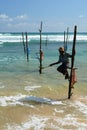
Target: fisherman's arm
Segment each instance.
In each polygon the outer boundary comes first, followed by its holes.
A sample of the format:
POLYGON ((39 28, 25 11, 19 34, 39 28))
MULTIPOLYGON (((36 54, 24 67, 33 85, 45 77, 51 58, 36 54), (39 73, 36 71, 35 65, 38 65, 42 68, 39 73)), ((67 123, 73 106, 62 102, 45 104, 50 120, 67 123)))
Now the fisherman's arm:
POLYGON ((68 53, 67 52, 67 56, 70 58, 72 58, 72 55, 68 53))
POLYGON ((60 61, 56 61, 58 62, 55 62, 49 65, 50 66, 52 66, 60 63, 60 61))

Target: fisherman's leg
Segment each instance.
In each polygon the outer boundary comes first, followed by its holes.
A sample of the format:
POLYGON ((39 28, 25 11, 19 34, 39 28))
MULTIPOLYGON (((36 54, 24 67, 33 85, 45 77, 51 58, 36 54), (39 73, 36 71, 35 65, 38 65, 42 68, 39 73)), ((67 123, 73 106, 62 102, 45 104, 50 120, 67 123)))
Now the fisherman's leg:
POLYGON ((58 71, 64 75, 65 75, 64 71, 63 70, 63 65, 61 65, 57 68, 57 72, 58 71))
POLYGON ((67 70, 65 74, 65 79, 69 79, 69 77, 70 79, 69 74, 67 70))
POLYGON ((70 78, 69 75, 67 68, 67 64, 65 64, 65 67, 64 65, 65 68, 64 69, 65 73, 64 71, 65 75, 65 79, 69 79, 70 78))
POLYGON ((64 63, 62 65, 63 70, 62 71, 65 76, 65 79, 69 79, 69 74, 67 69, 67 65, 68 64, 64 63))
POLYGON ((67 66, 65 66, 65 79, 69 79, 70 78, 69 75, 67 68, 67 66))

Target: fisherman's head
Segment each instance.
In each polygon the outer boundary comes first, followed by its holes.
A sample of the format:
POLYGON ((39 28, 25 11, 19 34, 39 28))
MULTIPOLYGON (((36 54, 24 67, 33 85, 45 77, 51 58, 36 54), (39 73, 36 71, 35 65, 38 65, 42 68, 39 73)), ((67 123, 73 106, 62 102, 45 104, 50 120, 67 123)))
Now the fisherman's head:
POLYGON ((65 48, 61 47, 58 49, 60 53, 64 53, 64 49, 65 48))

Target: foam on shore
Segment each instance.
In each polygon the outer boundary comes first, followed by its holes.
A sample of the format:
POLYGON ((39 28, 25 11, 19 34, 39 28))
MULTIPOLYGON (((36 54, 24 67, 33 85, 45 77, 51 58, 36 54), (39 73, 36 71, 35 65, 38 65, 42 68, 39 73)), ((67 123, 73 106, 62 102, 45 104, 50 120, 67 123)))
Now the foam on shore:
POLYGON ((53 129, 57 130, 59 129, 64 130, 64 127, 68 129, 71 129, 69 128, 73 129, 86 130, 87 126, 87 124, 85 123, 78 122, 78 119, 74 116, 76 115, 71 115, 69 114, 67 115, 63 118, 55 117, 51 116, 45 117, 46 116, 33 115, 32 117, 28 117, 31 119, 27 120, 29 121, 23 122, 19 125, 14 123, 15 124, 6 124, 5 128, 4 126, 5 130, 12 130, 10 129, 15 130, 26 130, 30 129, 39 130, 44 130, 45 128, 48 129, 53 129))

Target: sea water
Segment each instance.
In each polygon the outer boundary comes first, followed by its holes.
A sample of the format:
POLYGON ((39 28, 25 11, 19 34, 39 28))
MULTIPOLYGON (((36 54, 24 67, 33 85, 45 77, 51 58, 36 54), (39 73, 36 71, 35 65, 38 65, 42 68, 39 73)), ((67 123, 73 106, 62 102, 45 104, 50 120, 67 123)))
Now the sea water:
MULTIPOLYGON (((39 72, 39 67, 40 65, 38 57, 39 57, 40 43, 40 33, 28 33, 28 44, 29 56, 29 60, 27 63, 27 57, 24 51, 22 37, 22 33, 0 33, 0 130, 68 130, 66 129, 74 130, 72 129, 79 130, 87 130, 87 33, 77 33, 76 40, 76 48, 75 63, 74 67, 76 67, 77 82, 72 90, 73 94, 69 100, 68 97, 68 92, 69 84, 68 80, 65 80, 64 76, 57 71, 58 64, 51 67, 47 67, 52 63, 58 61, 59 54, 57 49, 61 46, 64 46, 64 33, 49 33, 42 33, 42 50, 44 53, 44 58, 42 62, 43 67, 41 75, 39 72)), ((67 48, 67 52, 72 53, 73 33, 69 33, 68 37, 67 48)), ((26 37, 24 32, 24 40, 26 44, 26 37)))

